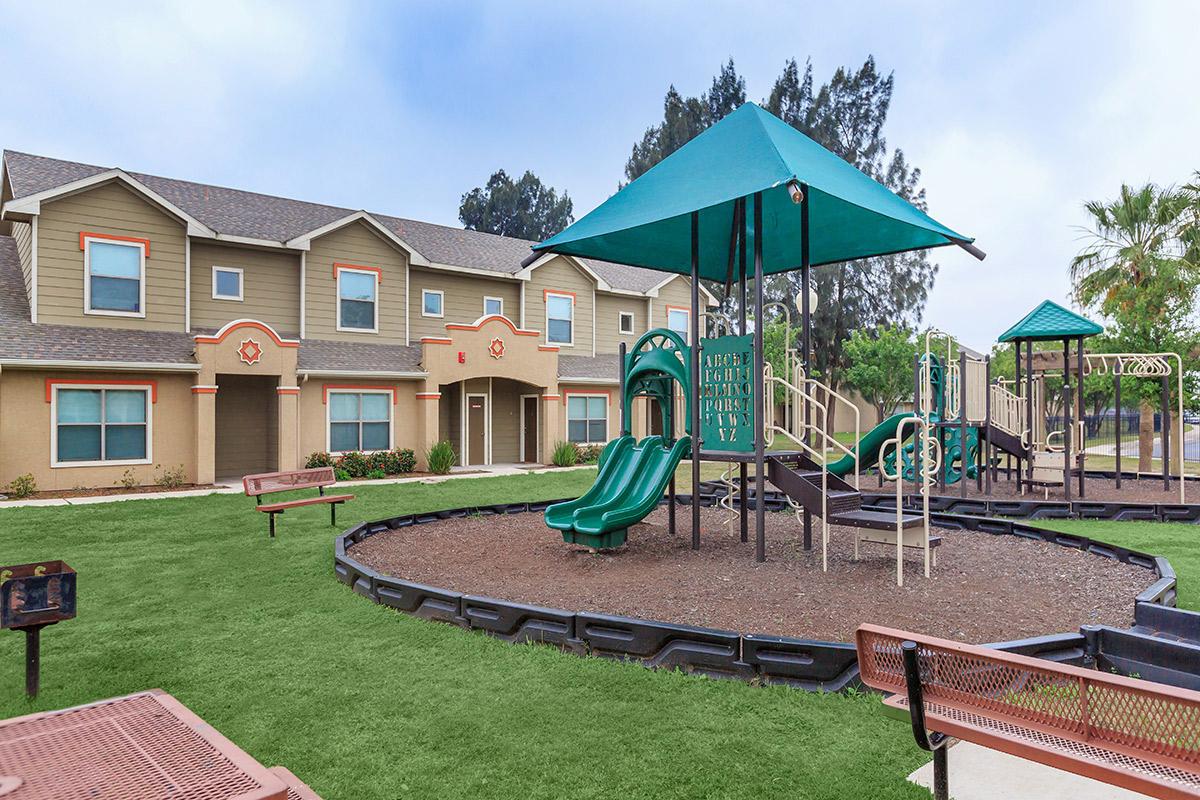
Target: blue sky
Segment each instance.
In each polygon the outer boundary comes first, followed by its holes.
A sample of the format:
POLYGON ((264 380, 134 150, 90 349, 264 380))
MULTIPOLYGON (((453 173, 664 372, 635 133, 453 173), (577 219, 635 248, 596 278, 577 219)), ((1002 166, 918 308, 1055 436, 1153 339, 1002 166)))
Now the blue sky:
POLYGON ((1194 88, 1194 32, 1200 29, 1200 3, 861 3, 857 4, 642 2, 235 3, 215 2, 103 3, 4 3, 5 41, 0 57, 6 76, 0 146, 43 154, 457 225, 458 198, 497 168, 532 171, 572 196, 579 217, 614 191, 633 141, 660 116, 663 93, 672 82, 688 95, 702 92, 724 59, 733 57, 755 101, 766 95, 787 58, 812 59, 818 80, 873 53, 880 67, 896 73, 896 90, 886 136, 923 170, 931 212, 938 220, 975 236, 990 257, 981 264, 958 252, 936 251, 941 270, 924 318, 981 349, 1043 298, 1066 299, 1068 261, 1078 250, 1083 201, 1114 195, 1121 182, 1181 182, 1200 166, 1200 101, 1194 88))

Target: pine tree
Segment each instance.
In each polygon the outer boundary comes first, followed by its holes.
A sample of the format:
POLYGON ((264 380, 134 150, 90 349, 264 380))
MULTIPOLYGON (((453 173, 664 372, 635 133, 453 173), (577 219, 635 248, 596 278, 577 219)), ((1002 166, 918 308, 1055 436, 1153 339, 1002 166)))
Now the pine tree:
POLYGON ((565 192, 560 198, 554 188, 545 186, 537 176, 528 170, 518 181, 513 181, 504 170, 497 170, 483 187, 477 187, 462 196, 459 217, 465 228, 518 238, 541 241, 559 232, 573 221, 573 203, 565 192))

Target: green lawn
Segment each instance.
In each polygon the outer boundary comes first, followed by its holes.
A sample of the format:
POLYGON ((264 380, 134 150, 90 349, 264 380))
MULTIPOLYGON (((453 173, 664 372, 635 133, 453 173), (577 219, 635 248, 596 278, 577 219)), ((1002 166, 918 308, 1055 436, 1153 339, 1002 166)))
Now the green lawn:
MULTIPOLYGON (((332 530, 324 507, 295 510, 280 518, 280 538, 268 540, 265 520, 245 497, 222 496, 59 508, 0 509, 3 563, 63 558, 79 571, 79 617, 43 633, 43 693, 35 705, 24 701, 21 635, 0 632, 0 718, 158 687, 169 691, 265 764, 286 764, 325 798, 646 797, 928 798, 928 792, 906 784, 903 777, 924 760, 905 726, 884 719, 873 697, 818 696, 780 687, 761 688, 567 655, 546 647, 509 645, 471 632, 409 618, 360 598, 332 577, 332 530)), ((341 510, 343 522, 435 508, 577 495, 593 480, 590 470, 550 475, 461 480, 435 485, 356 487, 360 499, 341 510)))

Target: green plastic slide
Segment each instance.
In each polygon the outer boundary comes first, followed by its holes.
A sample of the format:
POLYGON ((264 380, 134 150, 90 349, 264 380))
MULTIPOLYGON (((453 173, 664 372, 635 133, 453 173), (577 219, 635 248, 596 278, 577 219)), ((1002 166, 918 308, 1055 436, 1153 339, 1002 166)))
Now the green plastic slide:
POLYGON ((544 514, 547 525, 562 532, 564 541, 599 548, 615 548, 625 543, 628 527, 640 521, 656 508, 678 464, 690 451, 690 437, 684 436, 667 449, 660 436, 650 436, 638 443, 630 436, 623 436, 609 443, 602 455, 600 471, 593 486, 579 499, 549 506, 544 514))
MULTIPOLYGON (((886 442, 895 436, 898 422, 913 415, 909 413, 899 413, 889 417, 864 435, 852 449, 859 457, 858 465, 860 470, 875 466, 880 452, 886 442)), ((850 455, 846 455, 828 466, 829 472, 840 477, 850 474, 855 469, 855 459, 850 455)), ((914 427, 910 426, 905 429, 905 439, 911 437, 914 427)))

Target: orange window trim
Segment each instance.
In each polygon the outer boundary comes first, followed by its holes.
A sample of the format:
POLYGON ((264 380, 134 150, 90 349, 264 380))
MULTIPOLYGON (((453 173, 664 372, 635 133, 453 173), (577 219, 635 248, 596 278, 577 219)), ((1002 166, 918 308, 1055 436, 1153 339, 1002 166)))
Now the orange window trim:
POLYGON ((143 245, 145 258, 150 258, 150 242, 148 238, 143 238, 109 234, 87 231, 81 231, 79 234, 79 247, 81 251, 85 249, 87 239, 92 239, 118 241, 143 245))
POLYGON ((668 313, 672 311, 681 311, 685 313, 690 317, 690 307, 680 306, 666 305, 665 307, 668 313))
POLYGON ((570 297, 573 305, 576 301, 576 294, 573 292, 563 290, 547 289, 543 289, 543 301, 547 302, 550 295, 570 297))
POLYGON ((398 394, 397 387, 393 386, 360 384, 331 384, 327 383, 322 386, 323 399, 322 400, 323 404, 327 404, 328 400, 328 394, 330 390, 367 390, 386 391, 391 393, 393 398, 393 405, 398 405, 398 394))
POLYGON ((382 284, 382 270, 380 267, 359 265, 347 263, 334 262, 332 268, 332 273, 335 279, 339 271, 343 269, 357 270, 375 273, 376 277, 378 283, 382 284))
POLYGON ((51 403, 54 386, 67 385, 92 385, 104 387, 111 386, 123 386, 150 387, 152 403, 157 403, 157 380, 143 380, 121 379, 114 380, 80 379, 59 379, 45 378, 45 403, 51 403))

